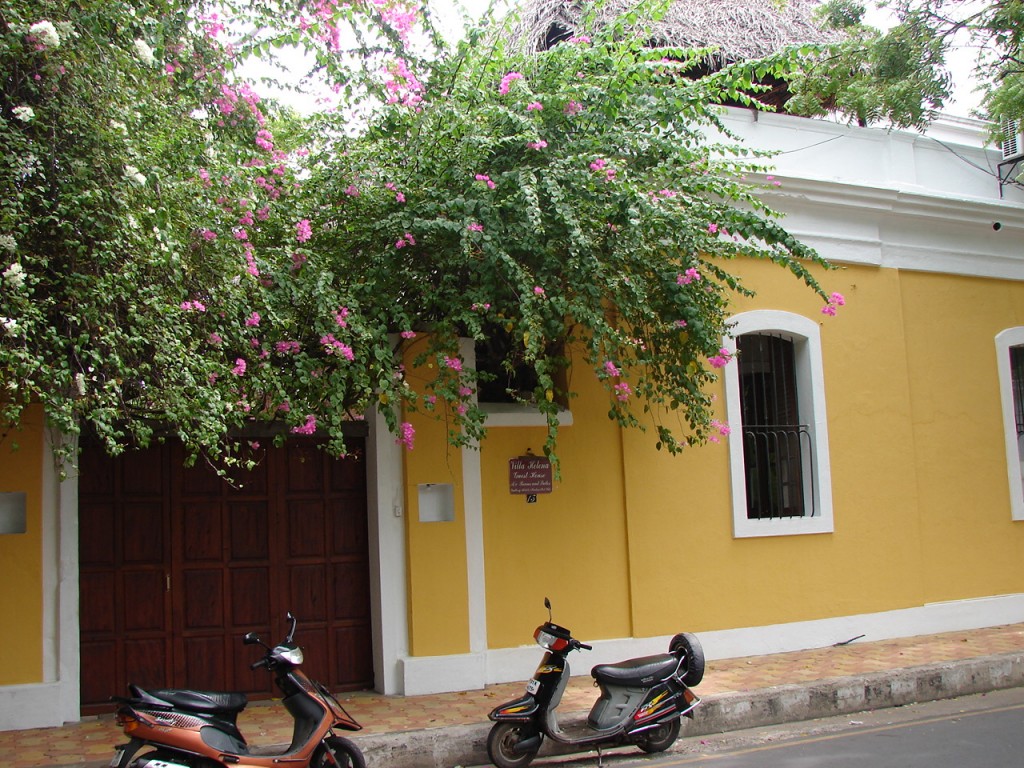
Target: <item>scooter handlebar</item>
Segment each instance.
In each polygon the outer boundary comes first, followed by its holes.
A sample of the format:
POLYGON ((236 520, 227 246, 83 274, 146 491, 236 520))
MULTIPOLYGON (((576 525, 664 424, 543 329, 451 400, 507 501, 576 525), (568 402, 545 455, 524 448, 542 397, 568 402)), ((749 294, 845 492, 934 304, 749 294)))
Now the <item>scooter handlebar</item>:
POLYGON ((577 647, 578 649, 587 650, 592 650, 592 646, 587 644, 582 643, 577 641, 577 647))
POLYGON ((255 670, 259 668, 268 666, 268 658, 264 657, 251 664, 250 667, 251 670, 255 670))

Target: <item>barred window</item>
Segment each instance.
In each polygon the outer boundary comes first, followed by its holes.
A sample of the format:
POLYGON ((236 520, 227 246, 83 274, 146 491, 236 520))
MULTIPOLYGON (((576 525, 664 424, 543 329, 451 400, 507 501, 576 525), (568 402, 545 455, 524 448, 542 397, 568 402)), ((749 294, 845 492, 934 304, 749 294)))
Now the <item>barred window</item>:
POLYGON ((1014 411, 1015 430, 1018 443, 1024 438, 1024 346, 1016 346, 1009 349, 1010 360, 1011 386, 1014 411))
POLYGON ((1024 520, 1024 326, 1007 329, 996 335, 997 368, 1002 410, 1011 514, 1012 520, 1024 520))
POLYGON ((747 516, 752 519, 792 517, 802 517, 810 513, 804 499, 813 497, 813 490, 805 494, 805 485, 812 477, 810 428, 800 419, 793 341, 782 336, 769 334, 749 334, 737 338, 744 468, 745 473, 747 516))
POLYGON ((729 442, 734 536, 747 537, 828 533, 834 530, 820 329, 817 323, 803 316, 776 310, 755 310, 732 317, 732 337, 725 338, 722 345, 737 356, 724 370, 727 412, 732 436, 729 442))

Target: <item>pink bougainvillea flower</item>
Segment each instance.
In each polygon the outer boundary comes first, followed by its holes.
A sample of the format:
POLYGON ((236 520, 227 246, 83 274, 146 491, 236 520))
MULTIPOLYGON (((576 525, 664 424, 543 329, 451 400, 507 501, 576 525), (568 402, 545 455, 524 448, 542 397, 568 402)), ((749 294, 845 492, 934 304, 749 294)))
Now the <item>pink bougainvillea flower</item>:
POLYGON ((247 364, 245 358, 237 358, 232 372, 236 376, 241 376, 245 374, 247 368, 247 364))
POLYGON ((841 293, 833 292, 830 297, 828 302, 822 309, 822 314, 829 316, 835 316, 837 313, 837 308, 845 305, 846 301, 844 296, 841 293))
POLYGON ((719 353, 708 358, 709 364, 714 368, 721 368, 728 364, 732 358, 732 354, 727 348, 720 348, 719 353))
POLYGON ((543 110, 543 104, 537 101, 529 103, 526 107, 526 111, 539 111, 543 110))
POLYGON ((335 320, 338 326, 343 328, 347 326, 347 318, 350 313, 349 308, 342 306, 334 314, 335 320))
POLYGON ((298 242, 307 242, 312 236, 312 231, 310 221, 307 219, 301 219, 296 225, 296 238, 298 242))
POLYGON ((535 142, 528 142, 527 147, 531 149, 538 150, 544 149, 548 146, 547 142, 543 140, 539 140, 535 142))
POLYGON ((500 82, 498 90, 501 95, 505 95, 509 92, 512 82, 523 79, 524 77, 521 73, 513 71, 506 74, 500 82))
POLYGON ((483 182, 487 185, 489 189, 496 189, 496 184, 491 180, 489 176, 482 174, 475 174, 475 180, 483 182))
POLYGON ((613 387, 616 398, 620 401, 627 402, 632 392, 631 388, 627 382, 620 382, 613 387))
POLYGON ((350 361, 354 360, 354 353, 351 347, 338 340, 331 334, 326 334, 320 338, 320 342, 327 354, 335 354, 345 358, 346 360, 350 361))
POLYGON ((718 233, 718 224, 714 223, 709 223, 707 227, 707 231, 711 234, 715 234, 718 233))
POLYGON ((462 371, 462 361, 460 358, 456 357, 445 356, 443 360, 446 367, 457 372, 462 371))
POLYGON ((609 360, 604 363, 604 369, 607 374, 611 376, 618 376, 622 373, 613 362, 609 360))
POLYGON ((596 171, 601 171, 607 166, 607 162, 604 158, 598 158, 591 162, 589 166, 591 170, 596 171))
POLYGON ((247 317, 245 321, 245 325, 249 327, 254 327, 259 325, 261 320, 259 313, 254 311, 247 317))
POLYGON ((574 100, 570 100, 564 109, 564 113, 569 116, 573 116, 578 114, 583 111, 583 104, 574 100))
POLYGON ((306 422, 300 426, 296 426, 291 429, 291 433, 310 435, 316 432, 317 422, 315 415, 309 414, 306 418, 306 422))
POLYGON ((686 270, 684 274, 677 275, 676 283, 680 285, 687 285, 702 279, 700 273, 696 268, 691 267, 686 270))
POLYGON ((405 445, 408 450, 412 450, 414 446, 415 429, 411 423, 407 422, 403 422, 399 427, 396 443, 403 445, 405 445))
POLYGON ((533 291, 534 294, 538 296, 543 296, 546 294, 545 293, 544 289, 540 286, 534 286, 533 291))
POLYGON ((480 224, 476 222, 473 222, 467 225, 467 230, 473 232, 484 232, 484 227, 480 224))

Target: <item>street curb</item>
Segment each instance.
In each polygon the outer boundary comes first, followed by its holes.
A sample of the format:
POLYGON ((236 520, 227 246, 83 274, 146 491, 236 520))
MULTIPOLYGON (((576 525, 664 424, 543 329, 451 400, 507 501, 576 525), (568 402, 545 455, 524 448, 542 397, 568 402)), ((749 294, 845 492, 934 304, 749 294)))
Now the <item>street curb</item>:
MULTIPOLYGON (((683 738, 820 718, 1024 686, 1024 653, 1010 653, 823 680, 805 684, 782 685, 760 690, 719 694, 706 697, 696 711, 694 721, 684 720, 683 738)), ((391 768, 444 768, 488 764, 486 741, 490 727, 488 723, 361 736, 353 738, 364 752, 368 767, 387 766, 391 768)), ((546 741, 538 758, 569 753, 546 741)))

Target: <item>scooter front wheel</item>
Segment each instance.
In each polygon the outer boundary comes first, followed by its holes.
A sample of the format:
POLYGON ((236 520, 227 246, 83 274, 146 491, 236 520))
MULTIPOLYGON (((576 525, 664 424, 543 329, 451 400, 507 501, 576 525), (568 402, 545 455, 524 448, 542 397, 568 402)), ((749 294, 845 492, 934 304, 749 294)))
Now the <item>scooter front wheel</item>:
POLYGON ((524 750, 516 748, 524 738, 523 725, 518 723, 501 722, 495 724, 488 735, 487 744, 487 750, 490 761, 498 768, 523 768, 530 764, 539 751, 540 743, 540 738, 534 747, 524 750))
POLYGON ((350 740, 340 737, 328 737, 315 753, 310 764, 310 768, 366 768, 366 763, 364 757, 356 744, 350 740))
POLYGON ((680 719, 676 718, 670 722, 661 724, 657 727, 636 735, 634 743, 643 751, 650 754, 662 752, 668 749, 676 740, 679 734, 681 725, 680 719))

